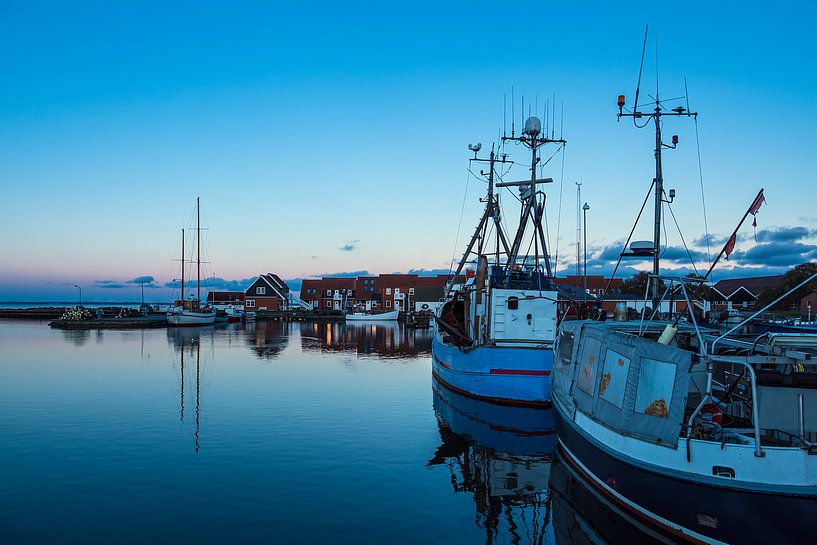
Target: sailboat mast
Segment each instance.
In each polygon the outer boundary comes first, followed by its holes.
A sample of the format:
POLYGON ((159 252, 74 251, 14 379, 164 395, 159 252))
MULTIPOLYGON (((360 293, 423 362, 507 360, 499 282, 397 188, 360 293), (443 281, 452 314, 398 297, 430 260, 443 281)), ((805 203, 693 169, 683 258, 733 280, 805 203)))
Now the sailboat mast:
POLYGON ((181 294, 182 306, 184 303, 184 291, 185 269, 185 264, 184 259, 185 255, 184 240, 185 239, 184 232, 184 227, 181 230, 182 239, 181 246, 181 294))
POLYGON ((201 300, 200 289, 201 278, 200 259, 200 199, 197 197, 197 261, 197 302, 199 305, 201 300))

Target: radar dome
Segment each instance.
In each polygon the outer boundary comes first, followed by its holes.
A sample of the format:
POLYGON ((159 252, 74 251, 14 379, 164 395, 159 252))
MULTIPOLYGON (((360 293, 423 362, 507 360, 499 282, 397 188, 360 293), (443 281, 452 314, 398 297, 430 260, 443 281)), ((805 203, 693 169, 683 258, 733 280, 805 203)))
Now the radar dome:
POLYGON ((541 122, 539 118, 532 116, 527 119, 525 123, 524 134, 535 136, 541 133, 541 122))

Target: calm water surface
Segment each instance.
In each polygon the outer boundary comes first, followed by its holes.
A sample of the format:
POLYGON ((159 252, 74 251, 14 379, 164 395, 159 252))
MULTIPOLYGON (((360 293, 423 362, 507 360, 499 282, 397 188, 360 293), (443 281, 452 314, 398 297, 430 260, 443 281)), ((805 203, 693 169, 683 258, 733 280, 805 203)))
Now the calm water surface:
POLYGON ((396 324, 362 325, 263 322, 210 328, 129 331, 52 331, 44 322, 0 321, 0 543, 241 543, 596 543, 608 539, 633 543, 632 528, 614 517, 576 482, 554 455, 553 418, 549 411, 497 407, 458 396, 431 383, 429 331, 409 331, 396 324))

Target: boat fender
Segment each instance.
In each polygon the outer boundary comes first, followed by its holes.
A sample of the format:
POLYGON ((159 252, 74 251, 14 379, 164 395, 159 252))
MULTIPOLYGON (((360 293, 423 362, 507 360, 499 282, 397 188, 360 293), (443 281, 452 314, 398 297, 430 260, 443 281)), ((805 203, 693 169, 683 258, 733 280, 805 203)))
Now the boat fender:
POLYGON ((722 421, 722 412, 720 408, 717 404, 706 404, 701 410, 701 416, 706 419, 719 426, 721 425, 722 421))
POLYGON ((660 336, 657 341, 659 344, 668 345, 672 341, 674 337, 677 332, 677 328, 670 324, 668 324, 665 328, 660 336))

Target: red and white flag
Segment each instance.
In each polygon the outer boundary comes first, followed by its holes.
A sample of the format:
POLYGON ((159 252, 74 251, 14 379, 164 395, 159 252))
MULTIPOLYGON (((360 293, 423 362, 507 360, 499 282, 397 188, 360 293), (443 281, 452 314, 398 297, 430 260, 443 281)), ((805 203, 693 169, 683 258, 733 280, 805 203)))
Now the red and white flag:
POLYGON ((757 214, 761 206, 766 202, 764 194, 762 188, 761 190, 756 198, 753 202, 749 209, 749 213, 753 215, 757 214))
POLYGON ((755 230, 755 240, 757 243, 757 232, 756 234, 757 221, 756 216, 761 206, 766 202, 764 194, 762 188, 750 207, 748 212, 753 215, 753 221, 752 225, 755 230))
POLYGON ((734 250, 736 243, 736 233, 733 233, 729 240, 724 248, 724 252, 728 261, 730 255, 734 250))

